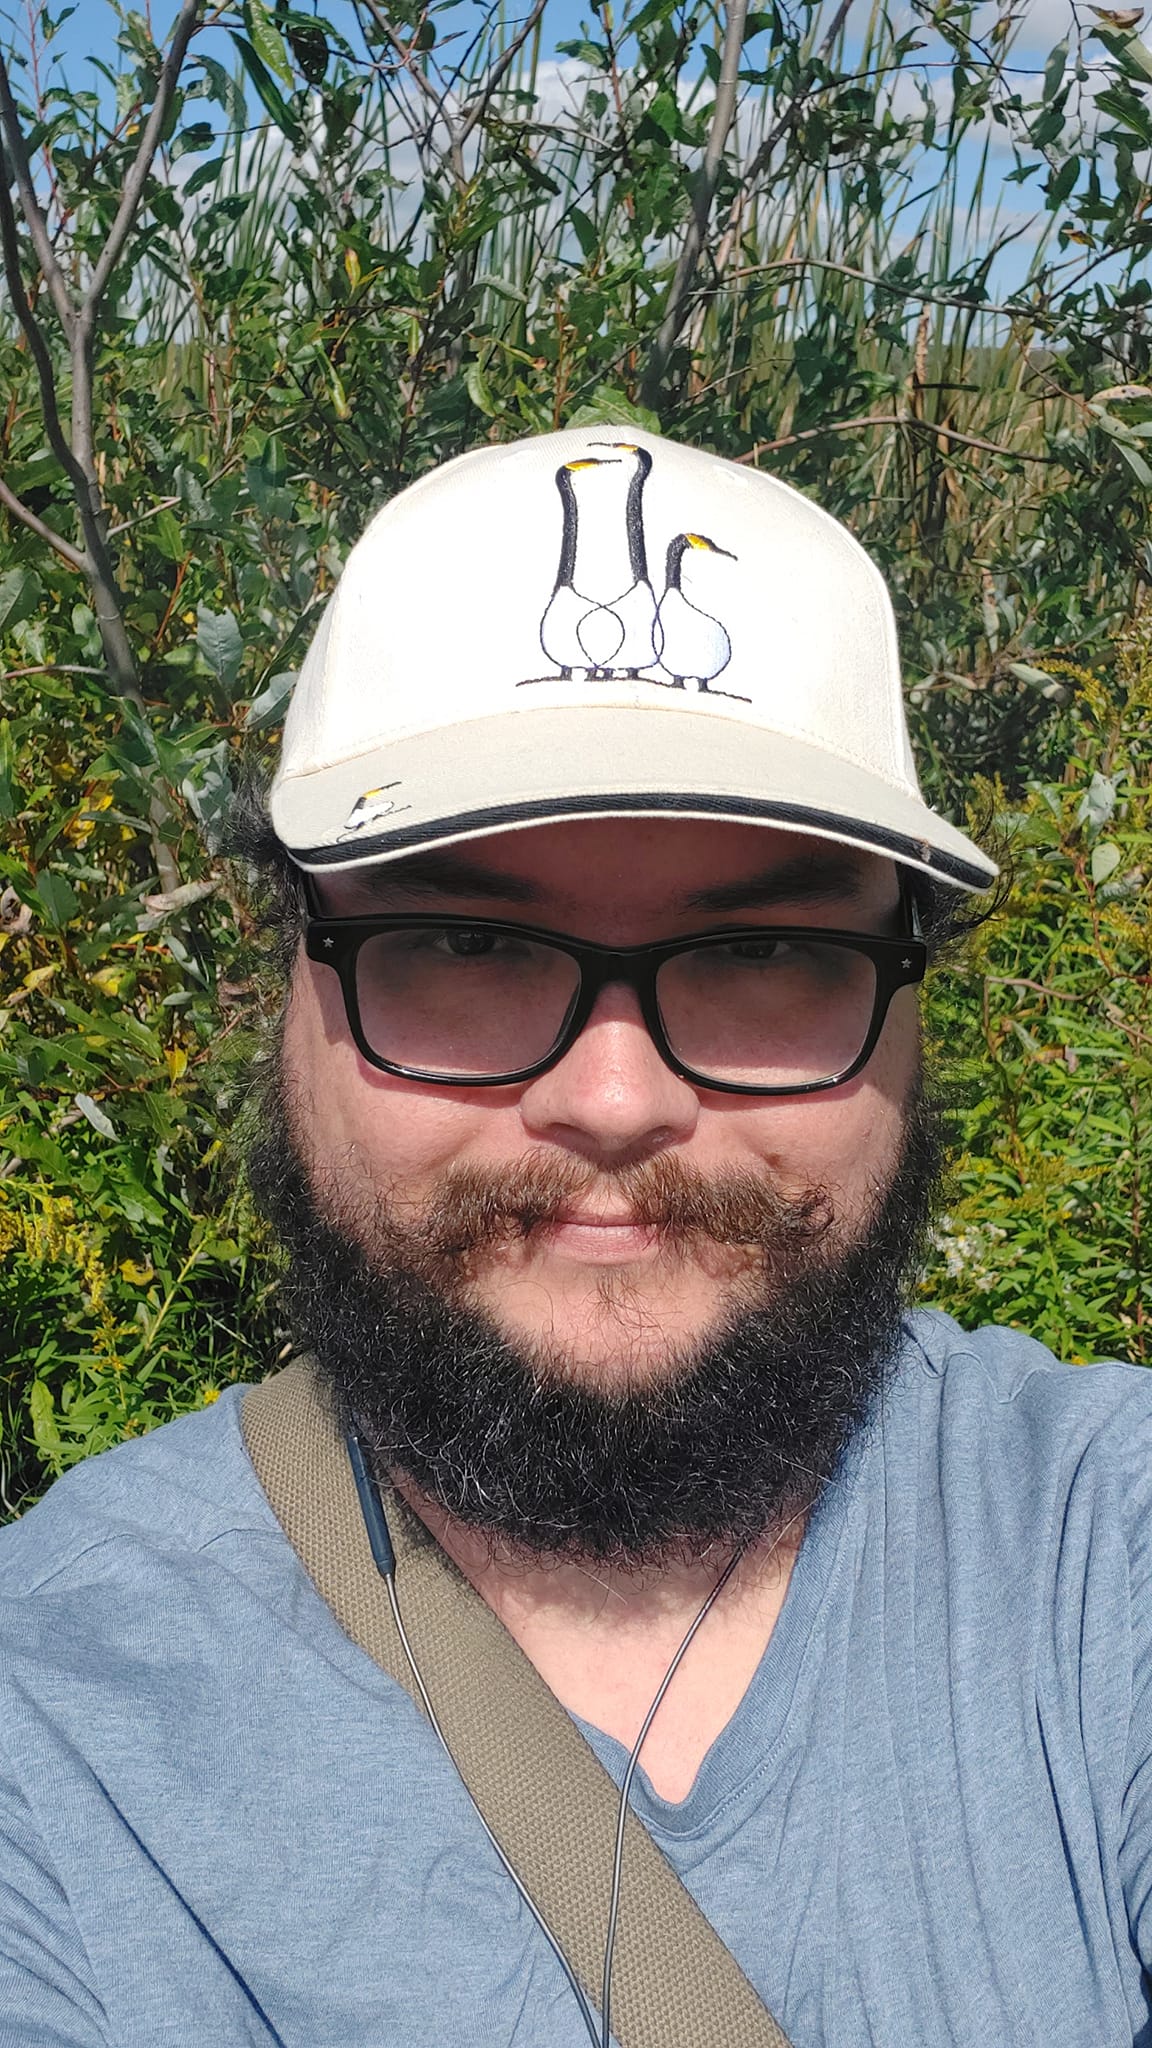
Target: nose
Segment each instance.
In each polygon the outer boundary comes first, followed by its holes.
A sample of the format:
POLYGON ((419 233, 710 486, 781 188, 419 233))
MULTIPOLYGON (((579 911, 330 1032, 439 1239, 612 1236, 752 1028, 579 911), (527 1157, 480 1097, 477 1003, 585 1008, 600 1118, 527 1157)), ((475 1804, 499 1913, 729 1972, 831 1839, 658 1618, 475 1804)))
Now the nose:
POLYGON ((701 1107, 695 1088, 668 1068, 649 1035, 635 991, 617 982, 601 989, 588 1023, 560 1062, 525 1086, 520 1103, 521 1117, 529 1136, 559 1144, 593 1162, 620 1167, 635 1163, 693 1135, 701 1107))

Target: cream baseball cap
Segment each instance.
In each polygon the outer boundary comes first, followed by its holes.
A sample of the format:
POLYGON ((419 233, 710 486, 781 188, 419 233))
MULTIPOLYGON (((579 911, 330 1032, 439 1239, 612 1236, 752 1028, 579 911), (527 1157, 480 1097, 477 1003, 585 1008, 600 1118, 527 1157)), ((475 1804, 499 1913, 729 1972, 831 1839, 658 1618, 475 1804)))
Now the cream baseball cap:
POLYGON ((985 889, 997 873, 987 855, 922 800, 907 733, 894 616, 881 574, 843 526, 778 479, 631 428, 605 424, 485 448, 447 463, 398 495, 374 518, 350 555, 295 683, 270 802, 274 829, 296 863, 315 872, 372 864, 515 826, 582 817, 667 815, 718 817, 798 830, 886 854, 963 889, 985 889))

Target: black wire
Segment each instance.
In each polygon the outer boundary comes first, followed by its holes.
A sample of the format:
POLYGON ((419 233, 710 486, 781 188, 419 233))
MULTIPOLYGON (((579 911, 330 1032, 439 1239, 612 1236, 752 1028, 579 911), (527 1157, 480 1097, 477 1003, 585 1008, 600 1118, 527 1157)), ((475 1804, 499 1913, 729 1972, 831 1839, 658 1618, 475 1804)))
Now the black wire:
POLYGON ((619 1914, 625 1832, 631 1786, 645 1739, 679 1665, 697 1632, 744 1555, 746 1546, 739 1545, 690 1625, 671 1662, 645 1716, 628 1761, 620 1793, 603 1976, 601 2031, 597 2031, 588 2000, 559 1940, 529 1892, 486 1819, 461 1770, 440 1725, 402 1619, 395 1582, 395 1557, 380 1491, 356 1428, 350 1427, 345 1438, 373 1559, 386 1587, 392 1616, 407 1662, 430 1725, 469 1798, 489 1843, 557 1958, 577 2000, 593 2048, 609 2048, 611 2005, 611 1978, 619 1914))
POLYGON ((602 2027, 599 2048, 609 2048, 611 2013, 611 1979, 619 1911, 625 1831, 631 1785, 644 1742, 673 1677, 698 1630, 743 1556, 747 1545, 740 1544, 694 1619, 676 1651, 643 1721, 628 1761, 620 1792, 611 1893, 602 1982, 602 2027))
POLYGON ((503 1867, 557 1957, 579 2005, 592 2048, 602 2047, 585 1993, 559 1941, 518 1874, 487 1821, 463 1775, 444 1734, 404 1626, 395 1585, 395 1557, 381 1494, 355 1426, 346 1432, 347 1449, 373 1559, 384 1582, 394 1623, 410 1670, 431 1727, 468 1796, 482 1828, 503 1867))
POLYGON ((393 1617, 409 1666, 430 1723, 470 1800, 486 1836, 511 1880, 554 1952, 563 1969, 578 2003, 593 2048, 602 2047, 585 1993, 558 1939, 516 1871, 486 1819, 462 1774, 440 1725, 406 1633, 400 1612, 393 1573, 389 1572, 384 1578, 393 1617))

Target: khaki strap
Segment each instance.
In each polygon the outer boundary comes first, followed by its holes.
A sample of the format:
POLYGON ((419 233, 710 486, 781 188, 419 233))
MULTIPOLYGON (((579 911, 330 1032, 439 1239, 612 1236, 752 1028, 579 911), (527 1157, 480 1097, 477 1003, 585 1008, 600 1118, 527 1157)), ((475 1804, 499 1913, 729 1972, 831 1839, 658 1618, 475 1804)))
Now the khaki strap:
MULTIPOLYGON (((387 1501, 401 1611, 436 1712, 465 1782, 523 1882, 555 1931, 591 2004, 598 2010, 619 1797, 617 1788, 569 1716, 500 1622, 409 1510, 391 1494, 387 1501)), ((268 1500, 313 1582, 347 1635, 415 1699, 415 1689, 368 1544, 342 1433, 307 1361, 299 1361, 244 1394, 241 1420, 247 1449, 268 1500)), ((613 2031, 622 2048, 790 2048, 786 2037, 639 1820, 628 1815, 621 1910, 613 1972, 613 2031)))

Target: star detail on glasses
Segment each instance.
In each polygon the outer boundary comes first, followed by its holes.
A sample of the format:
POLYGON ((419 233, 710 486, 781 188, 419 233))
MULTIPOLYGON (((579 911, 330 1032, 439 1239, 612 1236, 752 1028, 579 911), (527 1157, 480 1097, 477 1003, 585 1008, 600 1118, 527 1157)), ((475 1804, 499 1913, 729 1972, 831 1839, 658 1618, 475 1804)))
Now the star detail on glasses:
POLYGON ((905 957, 902 962, 902 967, 905 969, 910 969, 913 964, 911 958, 905 957))
MULTIPOLYGON (((334 945, 334 940, 330 935, 323 940, 324 948, 331 949, 334 945)), ((907 961, 904 965, 908 965, 907 961)))

